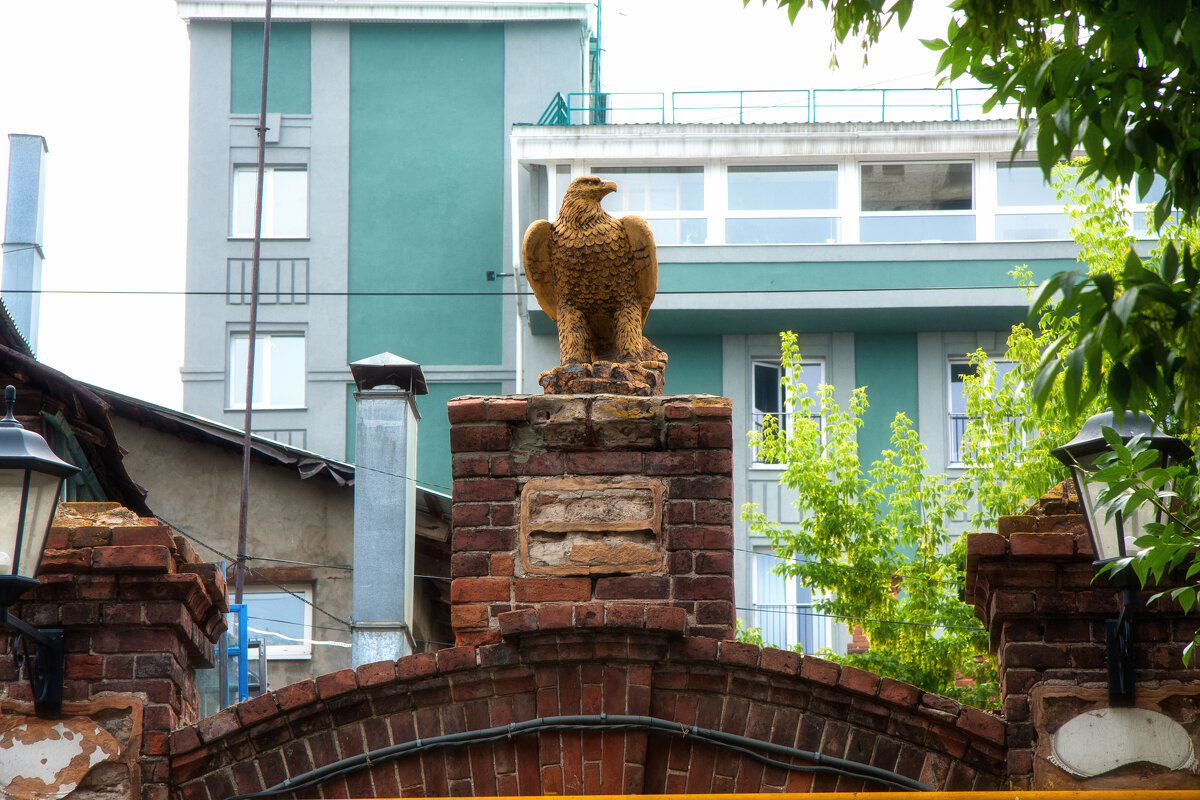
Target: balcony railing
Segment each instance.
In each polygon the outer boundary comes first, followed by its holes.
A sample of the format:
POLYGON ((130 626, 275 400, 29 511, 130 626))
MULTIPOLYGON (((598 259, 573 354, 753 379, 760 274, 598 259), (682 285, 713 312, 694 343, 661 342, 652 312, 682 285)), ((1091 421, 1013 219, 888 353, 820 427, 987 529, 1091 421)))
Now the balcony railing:
POLYGON ((944 88, 940 89, 847 89, 748 90, 662 93, 557 93, 539 120, 538 125, 556 125, 702 123, 721 124, 788 123, 961 121, 1011 119, 1016 117, 1016 107, 997 106, 984 113, 983 105, 991 90, 979 88, 944 88))
POLYGON ((803 648, 803 652, 811 654, 821 649, 832 647, 829 619, 815 612, 810 604, 778 604, 756 603, 753 609, 753 621, 751 627, 759 627, 764 644, 779 648, 788 648, 798 644, 803 648))
POLYGON ((949 415, 950 429, 950 436, 949 459, 951 463, 962 463, 962 449, 963 439, 966 432, 969 417, 965 414, 958 414, 952 413, 949 415))

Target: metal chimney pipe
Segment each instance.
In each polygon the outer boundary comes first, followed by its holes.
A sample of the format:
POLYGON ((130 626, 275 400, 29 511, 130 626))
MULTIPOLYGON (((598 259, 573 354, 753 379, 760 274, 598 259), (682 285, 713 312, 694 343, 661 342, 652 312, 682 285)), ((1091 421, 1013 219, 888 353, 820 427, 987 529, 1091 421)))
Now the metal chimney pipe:
POLYGON ((356 384, 356 424, 351 662, 353 667, 381 660, 393 660, 413 652, 412 636, 415 541, 417 424, 420 419, 414 396, 429 393, 420 365, 387 352, 349 365, 356 384))
POLYGON ((0 296, 18 330, 26 340, 32 351, 36 353, 40 303, 41 274, 43 258, 43 225, 46 142, 40 135, 9 134, 10 145, 5 228, 3 247, 3 274, 0 280, 0 296))

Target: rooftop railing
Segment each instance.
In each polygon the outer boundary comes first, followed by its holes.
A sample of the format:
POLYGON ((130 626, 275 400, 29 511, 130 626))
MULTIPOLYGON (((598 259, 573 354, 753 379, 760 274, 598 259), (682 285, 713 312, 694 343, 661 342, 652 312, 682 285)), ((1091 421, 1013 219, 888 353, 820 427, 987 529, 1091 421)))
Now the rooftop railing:
POLYGON ((960 121, 1015 119, 1016 107, 996 106, 985 113, 982 108, 990 90, 979 88, 944 88, 940 89, 848 89, 750 90, 660 93, 583 93, 557 94, 539 120, 539 125, 559 125, 701 123, 713 124, 960 121))

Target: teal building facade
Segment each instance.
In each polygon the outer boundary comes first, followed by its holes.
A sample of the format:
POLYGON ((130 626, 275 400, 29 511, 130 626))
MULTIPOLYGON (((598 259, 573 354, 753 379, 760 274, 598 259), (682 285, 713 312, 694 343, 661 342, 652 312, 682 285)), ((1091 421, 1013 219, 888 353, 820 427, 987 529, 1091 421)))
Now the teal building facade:
MULTIPOLYGON (((422 364, 431 393, 421 397, 417 481, 445 493, 451 482, 445 402, 462 394, 539 393, 538 374, 557 363, 557 336, 520 274, 520 239, 532 220, 553 218, 573 177, 599 173, 620 187, 604 201, 611 214, 639 213, 649 219, 659 245, 660 280, 645 333, 670 355, 666 392, 723 395, 733 400, 735 431, 751 431, 770 415, 787 422, 780 390, 779 331, 798 333, 807 384, 830 383, 843 406, 856 386, 867 386, 870 404, 858 444, 867 464, 888 445, 890 421, 901 411, 914 421, 933 471, 955 473, 963 422, 960 388, 967 357, 979 348, 999 360, 1012 325, 1025 319, 1028 299, 1011 274, 1025 266, 1037 280, 1076 263, 1067 217, 1030 158, 1011 158, 1017 127, 1011 120, 950 117, 911 122, 827 121, 810 99, 800 121, 772 97, 770 119, 750 123, 742 108, 730 123, 703 109, 700 93, 686 93, 690 122, 664 112, 620 120, 617 98, 591 92, 594 3, 571 0, 458 0, 343 3, 317 0, 278 6, 272 28, 255 413, 255 432, 330 457, 353 461, 354 401, 348 363, 388 350, 422 364), (573 114, 572 98, 584 98, 592 107, 573 114)), ((187 306, 184 381, 184 410, 238 427, 242 419, 263 3, 178 0, 191 37, 187 306)), ((740 616, 775 645, 844 648, 845 634, 807 611, 812 595, 771 573, 774 556, 735 519, 736 593, 740 616)), ((761 463, 743 439, 734 444, 735 507, 751 501, 784 523, 796 515, 775 465, 761 463)))
MULTIPOLYGON (((511 196, 507 132, 515 123, 536 120, 555 93, 585 90, 591 3, 562 0, 489 2, 275 4, 271 29, 254 413, 254 432, 330 457, 353 460, 354 407, 349 362, 391 351, 422 364, 431 392, 420 400, 420 483, 446 493, 450 484, 445 401, 461 394, 510 392, 515 384, 516 307, 501 281, 488 281, 488 273, 512 273, 508 200, 511 196)), ((240 428, 244 402, 258 114, 263 40, 263 3, 181 2, 177 4, 190 35, 189 220, 184 382, 184 410, 240 428)))

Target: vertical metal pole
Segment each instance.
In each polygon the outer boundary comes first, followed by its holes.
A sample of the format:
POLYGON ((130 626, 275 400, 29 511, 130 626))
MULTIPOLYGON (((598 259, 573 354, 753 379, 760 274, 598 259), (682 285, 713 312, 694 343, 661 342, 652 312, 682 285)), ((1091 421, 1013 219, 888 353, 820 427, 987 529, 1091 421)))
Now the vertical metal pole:
POLYGON ((254 233, 252 249, 251 294, 247 349, 247 371, 245 392, 242 481, 239 511, 237 557, 235 572, 235 603, 242 604, 247 541, 252 410, 259 280, 259 267, 261 240, 263 186, 265 167, 265 145, 271 12, 271 0, 265 1, 259 122, 257 128, 257 174, 254 233))

